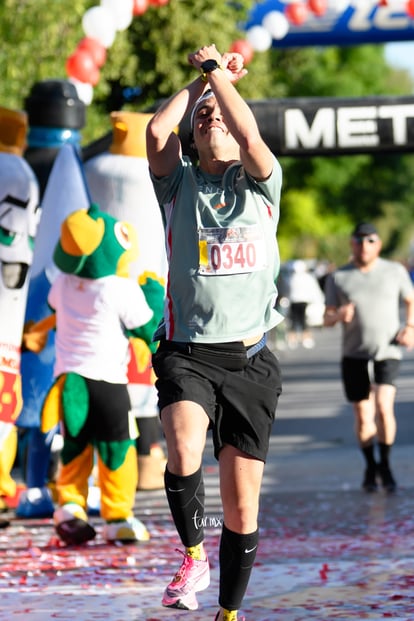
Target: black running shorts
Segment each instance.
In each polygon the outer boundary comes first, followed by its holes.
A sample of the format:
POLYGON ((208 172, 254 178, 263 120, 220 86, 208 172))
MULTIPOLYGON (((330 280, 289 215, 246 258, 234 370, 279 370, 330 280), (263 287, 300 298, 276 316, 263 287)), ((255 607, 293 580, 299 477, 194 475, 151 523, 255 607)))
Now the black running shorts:
POLYGON ((388 359, 379 361, 375 360, 359 359, 346 357, 342 359, 341 371, 342 369, 342 377, 346 398, 351 402, 357 402, 363 400, 368 399, 372 383, 379 385, 383 384, 394 385, 399 373, 400 364, 400 360, 396 359, 388 359))
POLYGON ((186 400, 195 402, 203 407, 209 418, 213 436, 215 456, 217 459, 221 448, 226 444, 233 446, 254 457, 265 462, 269 446, 269 440, 281 389, 281 373, 278 360, 266 346, 248 360, 244 368, 240 370, 228 370, 217 364, 199 359, 179 349, 175 350, 162 342, 153 357, 153 367, 157 378, 156 383, 160 410, 173 403, 186 400))

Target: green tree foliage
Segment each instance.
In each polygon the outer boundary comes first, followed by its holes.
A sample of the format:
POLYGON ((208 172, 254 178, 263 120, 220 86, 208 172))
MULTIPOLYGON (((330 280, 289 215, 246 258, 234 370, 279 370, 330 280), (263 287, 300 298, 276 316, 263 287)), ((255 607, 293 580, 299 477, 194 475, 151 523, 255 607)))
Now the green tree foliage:
MULTIPOLYGON (((353 222, 363 219, 375 220, 386 237, 386 250, 391 255, 404 255, 412 225, 412 199, 414 187, 414 157, 410 154, 364 155, 326 158, 320 157, 280 158, 285 173, 279 232, 283 260, 306 254, 336 260, 348 253, 347 237, 353 222)), ((187 61, 187 54, 201 45, 214 42, 220 51, 228 50, 232 42, 243 37, 243 24, 252 5, 252 0, 213 3, 209 0, 172 0, 163 7, 150 6, 143 15, 135 18, 127 31, 117 33, 114 43, 108 50, 99 83, 94 90, 94 99, 87 112, 87 124, 82 133, 85 145, 102 136, 110 129, 109 112, 123 106, 133 110, 147 110, 191 80, 197 74, 187 61), (139 87, 143 92, 134 102, 124 103, 122 95, 126 87, 139 87)), ((355 47, 314 47, 299 49, 274 49, 261 53, 257 52, 248 67, 249 75, 238 83, 239 92, 248 100, 300 97, 360 97, 378 95, 406 95, 413 92, 413 84, 406 73, 393 71, 386 65, 382 45, 362 45, 355 47)), ((82 17, 87 9, 99 3, 91 0, 3 0, 0 6, 0 105, 16 109, 24 108, 24 101, 34 83, 45 79, 66 77, 65 62, 83 36, 82 17)))
POLYGON ((18 109, 23 108, 25 98, 34 82, 52 78, 65 78, 65 59, 73 52, 82 35, 81 18, 86 9, 94 3, 82 0, 2 0, 0 7, 0 35, 1 39, 0 54, 0 97, 1 105, 18 109))
POLYGON ((130 39, 134 47, 138 52, 138 77, 142 81, 144 101, 154 101, 159 98, 167 97, 197 75, 187 60, 188 53, 204 45, 214 42, 218 49, 223 52, 229 49, 232 42, 243 35, 237 25, 246 19, 248 9, 251 5, 250 0, 234 2, 220 2, 213 4, 208 0, 173 0, 167 5, 147 12, 133 23, 130 29, 130 39))

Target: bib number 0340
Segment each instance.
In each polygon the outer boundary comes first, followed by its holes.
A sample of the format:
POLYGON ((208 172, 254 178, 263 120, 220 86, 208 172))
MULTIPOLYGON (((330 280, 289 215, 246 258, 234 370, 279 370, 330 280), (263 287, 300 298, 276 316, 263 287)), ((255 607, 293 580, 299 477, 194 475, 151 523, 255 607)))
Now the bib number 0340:
POLYGON ((264 241, 258 236, 256 227, 243 227, 235 229, 202 229, 199 239, 200 260, 199 273, 205 275, 218 275, 247 273, 264 269, 265 265, 264 241))

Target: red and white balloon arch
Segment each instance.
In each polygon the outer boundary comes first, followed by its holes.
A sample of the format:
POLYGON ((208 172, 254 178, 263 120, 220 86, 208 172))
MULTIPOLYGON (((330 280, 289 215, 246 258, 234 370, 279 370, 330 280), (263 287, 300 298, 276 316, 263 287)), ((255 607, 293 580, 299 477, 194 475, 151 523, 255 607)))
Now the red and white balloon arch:
MULTIPOLYGON (((126 30, 134 18, 143 15, 150 6, 160 7, 168 4, 170 0, 100 0, 100 4, 89 9, 83 14, 82 27, 85 35, 78 44, 74 52, 67 58, 65 67, 69 80, 75 84, 80 98, 87 106, 93 101, 93 87, 99 83, 100 71, 106 60, 106 53, 113 43, 118 31, 126 30)), ((253 26, 246 31, 244 37, 236 40, 230 45, 230 51, 237 52, 243 56, 246 65, 251 62, 256 52, 264 52, 272 46, 273 40, 281 40, 288 34, 291 25, 301 25, 310 17, 322 17, 328 9, 329 0, 283 0, 283 10, 272 10, 265 14, 261 24, 253 26)), ((414 19, 414 0, 398 0, 403 5, 408 16, 414 19)), ((378 0, 378 6, 392 5, 396 0, 378 0)))
MULTIPOLYGON (((272 46, 273 40, 281 40, 285 38, 289 31, 291 26, 300 26, 306 22, 309 18, 322 18, 328 10, 334 3, 330 0, 280 0, 278 10, 271 10, 264 15, 261 24, 257 24, 249 28, 246 32, 246 39, 253 51, 264 51, 268 49, 272 46)), ((372 8, 385 6, 394 7, 398 6, 398 10, 405 11, 410 18, 414 18, 414 0, 378 0, 372 3, 372 8)), ((342 11, 347 3, 343 1, 341 3, 342 11)))
POLYGON ((125 30, 129 27, 133 19, 144 14, 150 6, 160 7, 168 4, 169 0, 100 0, 100 4, 86 10, 82 18, 82 25, 84 36, 79 42, 75 50, 66 60, 65 69, 69 80, 75 84, 80 98, 88 106, 93 100, 93 87, 98 84, 100 77, 100 70, 106 61, 107 49, 111 47, 115 39, 117 32, 125 30))

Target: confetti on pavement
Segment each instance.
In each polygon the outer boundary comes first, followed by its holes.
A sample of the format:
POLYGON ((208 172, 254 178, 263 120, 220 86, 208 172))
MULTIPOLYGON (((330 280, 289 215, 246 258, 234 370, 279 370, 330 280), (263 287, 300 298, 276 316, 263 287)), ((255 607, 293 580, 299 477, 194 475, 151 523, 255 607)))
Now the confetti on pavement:
MULTIPOLYGON (((306 492, 263 495, 261 511, 261 544, 243 608, 247 621, 305 621, 363 620, 382 621, 387 618, 402 621, 414 621, 414 495, 411 488, 389 497, 383 494, 365 495, 359 491, 339 492, 306 492)), ((174 548, 180 547, 164 501, 159 495, 146 494, 138 516, 144 520, 152 535, 150 542, 127 545, 108 544, 99 536, 100 520, 92 517, 98 529, 98 537, 84 546, 65 546, 56 538, 51 520, 11 520, 11 526, 0 531, 0 619, 6 621, 44 621, 50 619, 89 621, 108 618, 112 621, 183 621, 213 621, 217 609, 219 524, 218 505, 211 505, 207 517, 207 543, 212 569, 212 580, 209 589, 199 595, 199 610, 191 612, 161 608, 160 601, 163 590, 181 561, 174 548)))

